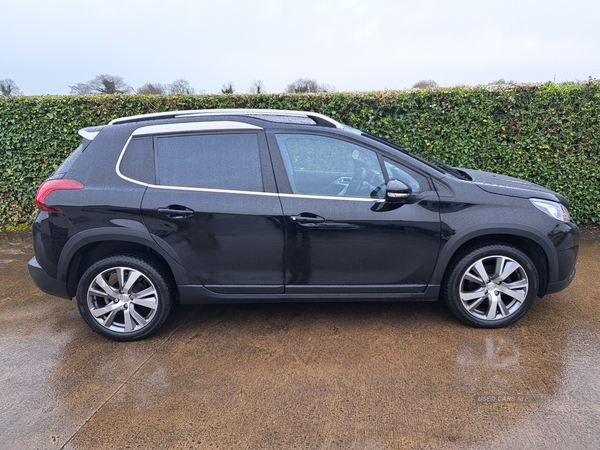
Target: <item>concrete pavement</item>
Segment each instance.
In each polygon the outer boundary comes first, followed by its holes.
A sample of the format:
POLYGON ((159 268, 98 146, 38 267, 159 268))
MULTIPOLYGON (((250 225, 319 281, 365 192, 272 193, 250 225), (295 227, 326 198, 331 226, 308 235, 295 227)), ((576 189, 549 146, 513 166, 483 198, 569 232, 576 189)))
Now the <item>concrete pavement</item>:
POLYGON ((224 448, 310 448, 343 449, 426 448, 600 448, 600 238, 582 238, 577 278, 567 290, 538 300, 522 320, 509 328, 494 330, 473 329, 459 323, 437 303, 343 303, 256 305, 223 305, 179 308, 155 337, 140 342, 114 343, 94 334, 79 316, 75 303, 41 294, 30 279, 25 265, 33 253, 28 233, 0 233, 0 449, 224 448))

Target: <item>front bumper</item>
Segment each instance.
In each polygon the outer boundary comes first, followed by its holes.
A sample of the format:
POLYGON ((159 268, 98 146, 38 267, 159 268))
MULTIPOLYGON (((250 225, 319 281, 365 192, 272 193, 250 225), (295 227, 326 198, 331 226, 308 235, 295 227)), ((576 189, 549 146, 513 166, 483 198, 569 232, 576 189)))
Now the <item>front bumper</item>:
POLYGON ((556 276, 550 279, 545 294, 552 294, 567 288, 574 278, 576 271, 576 264, 578 256, 579 244, 579 229, 573 222, 568 223, 563 223, 555 228, 549 237, 555 246, 556 252, 556 261, 557 265, 556 276))
POLYGON ((549 295, 550 294, 556 293, 563 290, 568 287, 573 280, 577 271, 574 267, 571 274, 564 280, 552 283, 549 284, 546 290, 545 294, 549 295))

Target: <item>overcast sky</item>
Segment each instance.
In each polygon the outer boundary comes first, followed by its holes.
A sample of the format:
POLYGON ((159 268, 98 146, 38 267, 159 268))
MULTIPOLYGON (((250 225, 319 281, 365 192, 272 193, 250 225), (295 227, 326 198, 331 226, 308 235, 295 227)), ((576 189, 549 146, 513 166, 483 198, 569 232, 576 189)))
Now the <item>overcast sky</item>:
POLYGON ((168 84, 179 78, 186 79, 198 92, 217 93, 226 82, 233 81, 236 92, 247 93, 253 80, 262 80, 267 92, 281 92, 297 78, 311 78, 342 91, 367 91, 409 88, 419 80, 432 79, 442 86, 486 84, 499 79, 536 83, 587 80, 589 76, 600 79, 600 0, 289 0, 0 0, 0 79, 12 79, 26 95, 69 94, 69 85, 90 80, 99 74, 119 75, 134 89, 148 82, 168 84))

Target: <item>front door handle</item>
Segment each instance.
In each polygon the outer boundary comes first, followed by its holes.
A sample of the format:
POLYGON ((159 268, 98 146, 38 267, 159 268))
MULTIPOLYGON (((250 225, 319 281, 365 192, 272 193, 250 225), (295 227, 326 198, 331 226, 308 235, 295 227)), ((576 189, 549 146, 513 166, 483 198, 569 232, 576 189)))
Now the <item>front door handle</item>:
POLYGON ((307 213, 303 213, 299 215, 294 215, 290 216, 290 220, 295 223, 302 224, 307 224, 320 223, 325 222, 325 218, 313 214, 307 213))
POLYGON ((183 206, 177 205, 170 205, 164 208, 158 208, 157 213, 162 214, 174 219, 184 218, 190 216, 194 214, 194 210, 188 208, 183 206))

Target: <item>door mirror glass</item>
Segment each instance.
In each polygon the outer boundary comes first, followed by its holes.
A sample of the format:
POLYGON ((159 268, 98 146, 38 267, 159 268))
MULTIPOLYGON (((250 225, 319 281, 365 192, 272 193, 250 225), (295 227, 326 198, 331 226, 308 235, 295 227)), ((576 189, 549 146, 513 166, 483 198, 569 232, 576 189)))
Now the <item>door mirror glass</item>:
POLYGON ((387 184, 386 189, 385 200, 389 202, 405 202, 411 197, 412 193, 412 189, 403 182, 397 179, 391 179, 387 184))

